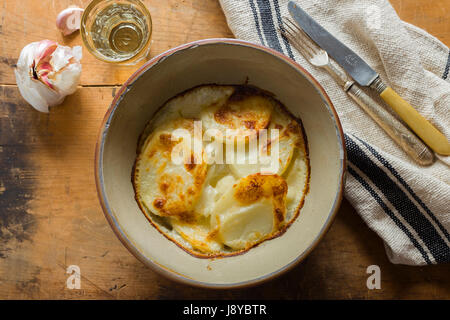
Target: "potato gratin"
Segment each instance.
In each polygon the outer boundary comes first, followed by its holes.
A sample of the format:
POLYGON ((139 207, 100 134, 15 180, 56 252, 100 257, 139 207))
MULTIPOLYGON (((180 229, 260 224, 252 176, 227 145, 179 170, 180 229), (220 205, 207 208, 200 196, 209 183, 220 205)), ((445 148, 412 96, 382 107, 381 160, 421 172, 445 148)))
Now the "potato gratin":
POLYGON ((244 252, 262 242, 281 235, 298 216, 308 189, 310 173, 306 138, 300 121, 286 111, 285 107, 268 93, 251 86, 230 86, 204 85, 190 90, 171 99, 161 108, 150 122, 142 135, 133 174, 133 183, 138 204, 152 225, 168 238, 190 253, 198 257, 228 256, 244 252), (269 158, 277 162, 266 162, 269 158), (254 162, 256 153, 258 161, 254 162))

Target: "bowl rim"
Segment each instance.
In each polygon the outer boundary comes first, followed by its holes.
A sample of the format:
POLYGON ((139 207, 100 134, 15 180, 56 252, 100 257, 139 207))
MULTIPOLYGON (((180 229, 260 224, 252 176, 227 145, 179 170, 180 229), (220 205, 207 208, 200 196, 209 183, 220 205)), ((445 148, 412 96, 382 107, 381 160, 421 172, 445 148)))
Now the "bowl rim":
POLYGON ((98 197, 104 214, 115 234, 122 243, 137 259, 157 273, 176 282, 202 288, 217 289, 224 289, 243 288, 257 285, 274 279, 290 271, 307 257, 318 245, 330 228, 340 207, 343 198, 345 178, 347 167, 347 154, 343 129, 339 117, 331 100, 323 87, 309 72, 296 62, 283 54, 273 49, 247 41, 231 38, 211 38, 190 42, 168 50, 156 56, 148 61, 132 74, 117 92, 103 119, 96 143, 95 158, 95 178, 98 197), (285 62, 298 71, 317 89, 329 110, 333 115, 339 142, 340 156, 339 188, 328 216, 318 235, 314 238, 309 247, 288 264, 277 270, 254 279, 230 284, 225 284, 204 282, 192 279, 154 261, 145 256, 132 242, 121 228, 106 200, 106 195, 103 177, 103 152, 106 138, 112 118, 128 87, 147 71, 170 56, 192 48, 217 44, 223 44, 249 47, 266 52, 285 62))

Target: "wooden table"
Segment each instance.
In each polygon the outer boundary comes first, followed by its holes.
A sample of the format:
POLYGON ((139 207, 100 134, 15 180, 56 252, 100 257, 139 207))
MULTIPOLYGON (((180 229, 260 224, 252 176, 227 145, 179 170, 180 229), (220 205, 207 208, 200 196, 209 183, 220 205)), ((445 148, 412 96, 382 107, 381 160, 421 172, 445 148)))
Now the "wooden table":
MULTIPOLYGON (((121 245, 104 218, 97 198, 94 180, 94 148, 100 123, 117 89, 137 67, 112 66, 98 61, 85 52, 81 88, 61 106, 46 114, 37 113, 22 99, 15 84, 13 67, 21 50, 27 43, 47 38, 69 45, 79 45, 81 41, 79 35, 63 38, 54 27, 56 14, 70 4, 86 5, 87 0, 20 0, 0 0, 0 299, 96 299, 241 298, 264 299, 274 298, 301 299, 336 298, 340 299, 355 298, 359 299, 450 298, 450 274, 448 266, 411 267, 394 265, 388 262, 382 241, 365 225, 348 202, 344 201, 337 218, 328 234, 307 260, 283 277, 261 286, 244 290, 210 291, 176 284, 159 276, 139 262, 121 245), (381 267, 382 289, 370 291, 366 286, 366 268, 373 263, 381 267), (78 265, 82 271, 81 290, 68 290, 66 285, 68 265, 78 265)), ((232 37, 218 2, 214 0, 145 0, 154 18, 152 56, 183 43, 208 37, 232 37)), ((403 19, 427 30, 450 45, 450 3, 446 0, 391 0, 403 19)))

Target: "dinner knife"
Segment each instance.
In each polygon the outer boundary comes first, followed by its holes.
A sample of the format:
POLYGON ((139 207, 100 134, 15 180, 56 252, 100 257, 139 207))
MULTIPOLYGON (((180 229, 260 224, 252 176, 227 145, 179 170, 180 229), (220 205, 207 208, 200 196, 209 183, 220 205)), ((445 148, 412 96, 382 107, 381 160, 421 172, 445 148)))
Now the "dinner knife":
POLYGON ((378 92, 380 96, 421 139, 435 152, 442 155, 450 156, 450 144, 446 137, 414 108, 402 98, 390 87, 385 84, 377 72, 370 67, 365 61, 321 26, 293 1, 289 1, 288 8, 291 15, 308 36, 330 55, 336 62, 344 68, 347 72, 359 85, 372 88, 378 92))

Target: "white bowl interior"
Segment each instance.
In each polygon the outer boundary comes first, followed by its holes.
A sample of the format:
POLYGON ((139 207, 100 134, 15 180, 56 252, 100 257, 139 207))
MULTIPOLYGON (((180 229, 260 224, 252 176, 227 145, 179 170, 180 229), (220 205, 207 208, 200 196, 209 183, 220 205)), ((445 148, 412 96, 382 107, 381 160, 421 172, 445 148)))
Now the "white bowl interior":
POLYGON ((339 203, 344 157, 342 141, 335 116, 325 102, 325 98, 303 73, 289 62, 273 54, 243 43, 229 43, 217 42, 191 46, 160 59, 158 63, 151 66, 129 86, 106 125, 100 160, 100 177, 103 183, 104 198, 121 236, 126 237, 144 262, 151 261, 163 269, 195 284, 214 286, 228 286, 258 281, 287 267, 304 256, 317 241, 339 203), (174 95, 200 84, 244 84, 247 79, 250 84, 271 92, 296 116, 302 119, 308 139, 311 167, 310 189, 299 217, 283 236, 264 243, 242 255, 219 259, 202 259, 191 256, 163 236, 148 222, 135 201, 131 178, 132 169, 135 159, 138 139, 146 124, 158 108, 174 95))

